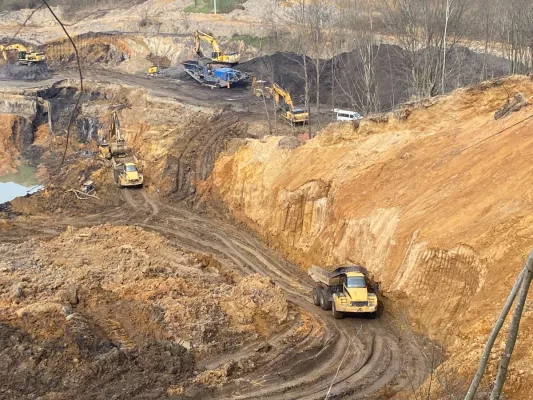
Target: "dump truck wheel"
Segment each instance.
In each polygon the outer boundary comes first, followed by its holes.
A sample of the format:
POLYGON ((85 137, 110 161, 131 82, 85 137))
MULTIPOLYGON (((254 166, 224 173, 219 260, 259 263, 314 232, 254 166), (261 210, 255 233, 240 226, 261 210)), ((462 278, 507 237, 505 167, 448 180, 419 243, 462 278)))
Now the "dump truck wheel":
POLYGON ((336 319, 343 319, 344 317, 344 313, 336 310, 335 304, 334 301, 332 305, 332 309, 333 317, 336 319))
POLYGON ((321 304, 321 288, 319 287, 314 287, 313 290, 313 302, 315 306, 320 306, 321 304))
POLYGON ((370 314, 370 318, 373 319, 377 319, 378 316, 378 312, 376 311, 371 313, 370 314))
POLYGON ((322 309, 325 310, 331 310, 332 306, 332 302, 328 299, 331 297, 330 294, 329 289, 326 288, 321 291, 321 302, 320 304, 322 309))

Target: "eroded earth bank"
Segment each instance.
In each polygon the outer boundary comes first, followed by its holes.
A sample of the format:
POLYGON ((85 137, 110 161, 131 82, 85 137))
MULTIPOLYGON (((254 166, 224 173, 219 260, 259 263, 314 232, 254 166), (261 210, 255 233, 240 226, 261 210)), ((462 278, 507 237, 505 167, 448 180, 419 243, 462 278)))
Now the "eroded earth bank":
MULTIPOLYGON (((2 119, 9 122, 1 133, 7 150, 1 157, 15 167, 34 155, 42 161, 37 174, 46 187, 41 193, 2 204, 0 211, 0 282, 1 397, 50 399, 257 398, 284 399, 338 397, 363 398, 408 398, 428 375, 428 354, 436 348, 439 361, 443 351, 412 331, 404 318, 396 318, 392 309, 377 320, 354 318, 339 321, 310 302, 312 285, 303 267, 287 261, 244 225, 237 225, 223 201, 205 190, 219 156, 240 150, 248 139, 270 140, 261 102, 244 92, 192 91, 186 82, 173 88, 161 83, 138 79, 135 86, 117 79, 107 84, 105 74, 96 79, 89 73, 67 144, 70 117, 79 94, 76 81, 66 80, 16 85, 3 93, 2 119), (110 163, 98 157, 97 136, 109 129, 112 113, 118 112, 122 134, 139 159, 146 180, 143 189, 119 189, 114 183, 110 163), (95 197, 84 197, 72 191, 90 179, 96 185, 95 197), (234 101, 241 97, 246 98, 246 109, 234 101)), ((292 127, 279 125, 279 134, 294 135, 292 127)), ((294 136, 284 142, 291 148, 299 142, 294 136)))
MULTIPOLYGON (((36 84, 18 84, 2 93, 0 142, 3 169, 12 170, 26 160, 40 158, 39 176, 46 190, 27 198, 19 198, 0 207, 0 397, 30 399, 186 398, 307 399, 340 398, 375 399, 441 398, 463 394, 487 335, 529 249, 531 202, 529 152, 532 145, 528 106, 495 121, 494 114, 511 94, 533 95, 533 83, 525 77, 490 82, 429 101, 407 105, 392 115, 365 119, 357 127, 350 123, 328 125, 312 140, 300 142, 292 128, 279 124, 277 136, 270 136, 261 101, 244 91, 201 91, 192 83, 123 76, 100 72, 98 78, 88 72, 79 109, 67 135, 71 112, 79 94, 76 80, 51 80, 36 84), (311 303, 312 283, 305 272, 308 266, 362 263, 381 281, 384 308, 378 319, 352 318, 337 320, 311 303), (109 163, 99 158, 96 138, 108 130, 113 112, 119 115, 122 133, 140 161, 146 182, 141 190, 120 189, 114 185, 109 163), (73 192, 89 179, 96 184, 96 197, 80 197, 73 192)), ((531 310, 527 307, 505 394, 512 399, 529 399, 531 310)), ((496 363, 493 358, 488 373, 493 376, 496 363)), ((491 384, 485 380, 479 399, 491 384)))
MULTIPOLYGON (((237 219, 249 225, 266 241, 301 266, 342 264, 347 261, 363 263, 381 279, 383 293, 395 318, 407 317, 413 329, 442 345, 447 359, 436 368, 436 380, 426 381, 425 389, 432 385, 435 399, 465 393, 487 337, 530 250, 532 201, 529 181, 533 169, 527 158, 533 146, 529 106, 496 121, 493 114, 502 107, 507 96, 522 93, 526 99, 533 95, 533 83, 527 78, 514 77, 504 81, 492 81, 473 88, 457 90, 452 95, 405 106, 396 112, 376 121, 364 120, 357 129, 349 124, 332 124, 314 139, 294 149, 281 148, 277 137, 246 141, 242 147, 220 157, 204 190, 223 199, 237 219)), ((531 338, 533 323, 531 308, 527 306, 507 383, 509 399, 531 399, 531 338)), ((503 342, 498 341, 489 366, 489 376, 494 376, 503 342)))

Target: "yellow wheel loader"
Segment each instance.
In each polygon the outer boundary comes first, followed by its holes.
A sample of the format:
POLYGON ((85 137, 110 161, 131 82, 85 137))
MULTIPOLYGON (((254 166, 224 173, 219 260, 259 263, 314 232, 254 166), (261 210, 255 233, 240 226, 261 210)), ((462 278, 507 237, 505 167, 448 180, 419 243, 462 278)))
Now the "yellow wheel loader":
POLYGON ((159 67, 160 66, 153 66, 149 68, 148 67, 147 75, 150 77, 154 77, 162 74, 162 72, 159 67))
POLYGON ((313 289, 313 303, 325 310, 332 310, 333 317, 337 319, 343 319, 346 313, 359 313, 370 314, 373 318, 377 317, 378 307, 378 303, 377 292, 379 288, 379 284, 375 283, 365 268, 360 266, 347 266, 338 268, 331 272, 327 271, 313 265, 309 270, 309 274, 314 281, 319 284, 313 289))

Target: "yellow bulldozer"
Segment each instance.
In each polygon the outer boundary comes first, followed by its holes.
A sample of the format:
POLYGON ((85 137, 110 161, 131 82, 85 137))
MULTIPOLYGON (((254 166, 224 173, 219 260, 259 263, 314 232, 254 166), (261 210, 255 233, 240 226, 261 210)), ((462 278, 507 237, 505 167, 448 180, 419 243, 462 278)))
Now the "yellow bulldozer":
POLYGON ((29 51, 24 45, 18 44, 12 44, 8 45, 0 45, 0 51, 5 61, 8 61, 8 51, 18 51, 18 63, 22 65, 26 65, 30 66, 34 64, 41 63, 45 61, 46 57, 44 52, 39 52, 29 51))
POLYGON ((210 58, 212 62, 223 64, 234 65, 238 64, 240 61, 240 54, 233 52, 226 53, 222 51, 218 42, 216 38, 206 33, 196 30, 194 38, 195 40, 195 50, 197 54, 200 58, 207 58, 202 51, 201 46, 201 42, 204 41, 210 44, 212 47, 211 57, 210 58))

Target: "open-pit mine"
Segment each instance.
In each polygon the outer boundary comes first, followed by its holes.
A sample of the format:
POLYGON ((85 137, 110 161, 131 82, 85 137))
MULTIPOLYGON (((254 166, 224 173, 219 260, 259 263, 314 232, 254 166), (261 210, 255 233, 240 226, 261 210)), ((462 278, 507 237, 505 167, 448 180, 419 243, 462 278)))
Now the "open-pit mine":
MULTIPOLYGON (((56 2, 52 7, 67 24, 79 55, 80 71, 74 49, 46 7, 0 12, 0 29, 6 56, 0 59, 0 399, 303 399, 430 400, 463 398, 475 373, 486 341, 533 243, 533 190, 529 188, 533 169, 529 159, 533 146, 531 107, 533 81, 527 76, 498 77, 508 73, 495 61, 490 65, 494 78, 435 97, 412 100, 401 85, 398 67, 391 76, 384 68, 379 71, 381 106, 393 111, 368 113, 346 121, 332 121, 332 102, 348 109, 350 74, 336 81, 328 68, 357 54, 347 52, 324 61, 322 98, 309 101, 299 68, 312 60, 288 51, 270 52, 248 38, 258 34, 262 1, 248 0, 228 14, 186 13, 197 1, 120 1, 116 7, 71 9, 56 2), (238 86, 228 78, 234 70, 243 71, 238 86), (390 90, 401 90, 400 103, 392 104, 390 90), (195 59, 195 79, 186 74, 195 59)), ((533 306, 526 301, 501 400, 532 400, 533 306)), ((488 399, 510 326, 506 321, 492 351, 475 399, 488 399)), ((394 44, 384 44, 381 56, 393 63, 394 44)))

